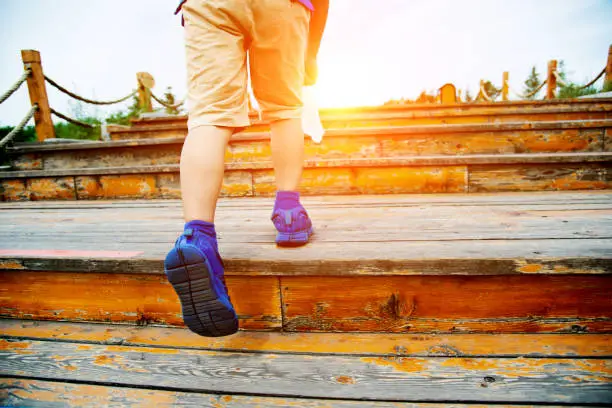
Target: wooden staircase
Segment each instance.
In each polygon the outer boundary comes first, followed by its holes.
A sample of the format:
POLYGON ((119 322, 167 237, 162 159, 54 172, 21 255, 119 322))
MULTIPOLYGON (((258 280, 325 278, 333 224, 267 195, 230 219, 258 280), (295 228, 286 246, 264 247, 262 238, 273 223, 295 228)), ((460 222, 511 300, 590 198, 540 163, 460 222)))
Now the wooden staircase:
MULTIPOLYGON (((569 102, 504 103, 442 106, 438 105, 391 107, 376 109, 325 111, 322 117, 329 129, 322 145, 306 140, 306 168, 301 189, 305 195, 345 194, 468 193, 479 192, 607 189, 611 184, 610 166, 612 154, 612 99, 569 102)), ((178 161, 186 129, 185 117, 141 119, 128 129, 112 128, 110 142, 19 145, 11 150, 12 169, 0 173, 3 201, 44 200, 55 199, 74 200, 132 198, 180 198, 178 161)), ((253 130, 234 136, 227 153, 227 169, 222 195, 229 197, 268 196, 275 192, 268 133, 264 124, 256 122, 253 130)))
POLYGON ((0 317, 0 374, 0 406, 129 406, 292 407, 474 407, 478 404, 591 406, 612 404, 612 199, 610 167, 612 150, 612 100, 571 102, 404 107, 323 112, 329 131, 321 145, 308 144, 304 203, 315 223, 313 242, 303 248, 276 249, 271 214, 273 185, 265 123, 235 137, 228 152, 228 171, 216 221, 230 294, 240 318, 241 332, 231 337, 206 339, 184 329, 177 297, 163 275, 163 259, 183 226, 178 190, 178 156, 185 131, 184 119, 153 118, 135 122, 131 129, 113 129, 111 142, 17 146, 11 151, 14 169, 1 173, 4 201, 0 206, 0 317))

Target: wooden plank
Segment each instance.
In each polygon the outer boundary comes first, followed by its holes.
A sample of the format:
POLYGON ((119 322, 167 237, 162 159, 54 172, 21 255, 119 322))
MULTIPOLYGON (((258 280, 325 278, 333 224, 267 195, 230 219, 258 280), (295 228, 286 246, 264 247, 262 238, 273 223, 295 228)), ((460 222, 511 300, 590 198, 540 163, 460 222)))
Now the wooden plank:
POLYGON ((240 393, 278 396, 407 401, 430 401, 528 403, 612 403, 612 361, 597 359, 501 358, 465 358, 373 357, 211 352, 207 351, 119 346, 88 345, 58 342, 23 341, 17 342, 3 341, 1 347, 0 370, 8 376, 27 376, 32 379, 89 382, 100 384, 161 388, 174 391, 184 390, 221 393, 240 393))
POLYGON ((425 276, 379 277, 365 276, 358 279, 346 277, 281 277, 284 329, 290 331, 340 331, 433 332, 445 333, 460 332, 493 332, 497 333, 528 332, 606 332, 612 330, 612 278, 608 276, 469 276, 425 276))
MULTIPOLYGON (((452 156, 448 155, 357 158, 333 159, 307 159, 304 164, 306 169, 325 168, 354 168, 383 167, 390 171, 400 166, 409 167, 432 166, 432 170, 438 170, 442 166, 465 165, 496 165, 513 164, 517 165, 544 164, 587 163, 597 163, 602 162, 604 166, 612 161, 612 153, 573 153, 569 154, 525 154, 452 156)), ((123 166, 117 167, 66 168, 47 170, 17 170, 0 172, 0 179, 36 178, 102 175, 120 175, 127 180, 131 174, 166 173, 178 174, 179 164, 162 165, 123 166)), ((272 169, 272 161, 239 161, 226 163, 226 170, 230 171, 241 170, 253 170, 272 169)), ((265 174, 272 174, 271 170, 265 174)))
MULTIPOLYGON (((520 123, 495 123, 473 124, 410 126, 381 127, 346 129, 331 129, 326 132, 326 140, 333 137, 343 137, 393 135, 410 135, 425 134, 434 135, 456 133, 519 131, 576 129, 605 128, 612 126, 612 120, 608 119, 598 120, 556 121, 526 122, 520 123)), ((183 137, 163 139, 138 140, 124 140, 104 142, 87 143, 20 145, 13 148, 11 152, 21 152, 95 149, 139 145, 158 145, 174 143, 182 143, 183 137)), ((270 136, 269 132, 259 132, 255 133, 240 133, 232 136, 232 143, 242 141, 269 140, 270 136)), ((135 128, 122 132, 147 134, 135 128)), ((176 131, 176 126, 168 126, 168 130, 176 131)), ((165 130, 161 126, 157 131, 165 130)))
MULTIPOLYGON (((152 324, 183 325, 179 301, 164 275, 90 273, 86 274, 63 272, 42 273, 15 270, 0 272, 2 279, 0 315, 4 317, 15 317, 32 319, 121 322, 143 325, 152 324)), ((228 277, 227 282, 229 291, 240 319, 241 327, 247 329, 271 329, 280 327, 281 323, 278 279, 274 277, 228 277)))
MULTIPOLYGON (((599 152, 602 148, 604 129, 598 128, 590 129, 580 129, 537 131, 522 131, 445 134, 433 136, 429 134, 417 135, 400 135, 389 138, 383 136, 333 137, 320 144, 315 144, 309 138, 305 142, 305 157, 307 161, 340 159, 345 162, 347 158, 364 158, 441 155, 532 153, 561 152, 599 152)), ((133 166, 166 165, 178 164, 183 140, 173 144, 137 145, 70 151, 53 151, 45 153, 44 170, 75 168, 119 167, 127 163, 133 166)), ((233 168, 240 168, 241 162, 266 162, 266 166, 270 167, 271 153, 270 146, 267 140, 231 142, 226 155, 226 162, 233 168)), ((18 163, 24 162, 18 155, 18 163)))
MULTIPOLYGON (((317 408, 434 408, 485 408, 485 405, 451 403, 447 404, 386 402, 289 398, 240 395, 196 393, 119 387, 9 378, 4 378, 0 387, 0 399, 10 407, 48 407, 57 404, 67 407, 86 406, 107 406, 113 404, 118 404, 123 407, 163 407, 192 406, 216 408, 269 407, 287 408, 292 407, 317 408)), ((496 405, 501 408, 519 407, 530 408, 530 405, 496 405)), ((559 408, 563 406, 546 405, 550 408, 559 408)))
MULTIPOLYGON (((343 168, 325 169, 313 168, 304 170, 299 187, 300 192, 307 194, 348 194, 356 192, 353 185, 353 172, 349 169, 343 168)), ((270 170, 258 170, 252 172, 253 176, 253 191, 255 196, 270 196, 274 195, 277 189, 274 173, 270 170)))
POLYGON ((405 167, 371 168, 356 168, 354 185, 359 193, 368 194, 395 194, 418 193, 460 193, 467 192, 468 184, 467 166, 446 166, 442 167, 405 167))
MULTIPOLYGON (((222 243, 220 249, 228 275, 247 276, 251 275, 296 276, 318 275, 327 276, 373 275, 378 276, 398 275, 403 276, 434 275, 523 275, 612 274, 612 260, 610 256, 611 239, 577 239, 573 240, 500 240, 387 242, 383 245, 365 245, 361 242, 335 243, 315 242, 304 247, 281 252, 272 241, 266 244, 248 243, 222 243)), ((23 240, 3 244, 4 249, 0 255, 0 268, 9 270, 56 271, 161 274, 163 269, 163 260, 168 252, 170 243, 143 243, 105 242, 101 244, 94 242, 54 242, 51 250, 82 250, 86 249, 114 251, 144 251, 143 255, 135 258, 113 259, 102 257, 73 257, 54 254, 31 256, 19 255, 18 250, 49 248, 38 241, 23 240)))
MULTIPOLYGON (((302 201, 309 209, 313 206, 365 206, 369 205, 378 207, 399 206, 482 206, 505 206, 524 205, 537 206, 563 203, 569 205, 596 204, 607 204, 611 201, 610 191, 546 192, 537 192, 483 193, 464 195, 429 194, 425 195, 412 194, 408 195, 380 195, 303 197, 302 201)), ((102 200, 94 202, 85 201, 81 202, 26 202, 17 204, 7 203, 0 203, 0 210, 5 211, 17 210, 21 211, 30 210, 59 209, 68 208, 72 209, 105 208, 171 208, 183 206, 179 200, 154 200, 102 200)), ((274 202, 269 198, 249 198, 241 199, 221 198, 218 202, 218 207, 224 209, 237 207, 241 209, 262 206, 270 207, 274 202)))
POLYGON ((241 351, 283 353, 349 354, 358 355, 420 357, 439 356, 486 357, 612 357, 612 335, 608 334, 438 334, 366 333, 293 333, 241 331, 232 336, 217 338, 203 338, 186 329, 139 326, 0 319, 0 328, 3 336, 8 339, 53 340, 76 342, 203 349, 223 351, 241 351))
POLYGON ((26 190, 28 191, 30 200, 47 200, 51 199, 58 200, 72 200, 76 199, 76 195, 74 181, 73 177, 53 177, 49 178, 30 178, 26 180, 26 190))
POLYGON ((469 165, 469 192, 523 191, 537 191, 582 190, 588 189, 595 190, 612 188, 612 165, 604 163, 600 165, 586 164, 568 164, 559 166, 540 164, 482 166, 478 165, 469 165))
POLYGON ((501 132, 483 132, 429 135, 395 135, 381 139, 382 156, 438 155, 443 154, 453 155, 458 154, 466 155, 470 154, 510 154, 564 152, 594 152, 601 151, 603 139, 603 129, 592 129, 540 130, 529 131, 521 130, 501 132))

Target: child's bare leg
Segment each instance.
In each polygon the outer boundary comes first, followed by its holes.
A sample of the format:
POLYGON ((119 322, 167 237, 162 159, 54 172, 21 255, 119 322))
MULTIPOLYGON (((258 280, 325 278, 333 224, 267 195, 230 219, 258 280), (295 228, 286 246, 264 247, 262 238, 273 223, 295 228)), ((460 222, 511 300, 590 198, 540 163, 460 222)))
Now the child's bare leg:
POLYGON ((214 219, 217 200, 222 184, 224 172, 224 163, 225 151, 232 132, 231 128, 212 126, 199 126, 190 130, 183 147, 180 164, 180 179, 185 221, 200 220, 213 223, 214 219))
POLYGON ((304 136, 300 119, 286 119, 284 120, 278 120, 271 123, 272 137, 271 146, 277 186, 277 191, 296 191, 298 187, 302 173, 304 157, 304 136))

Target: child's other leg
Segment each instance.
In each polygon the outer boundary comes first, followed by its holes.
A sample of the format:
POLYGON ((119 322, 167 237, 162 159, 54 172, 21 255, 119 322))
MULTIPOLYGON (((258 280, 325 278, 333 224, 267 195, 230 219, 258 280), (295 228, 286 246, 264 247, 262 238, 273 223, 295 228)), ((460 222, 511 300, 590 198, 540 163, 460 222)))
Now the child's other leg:
POLYGON ((272 219, 278 231, 276 242, 280 246, 295 246, 307 243, 312 232, 312 225, 307 213, 300 203, 297 191, 302 173, 304 154, 304 133, 301 125, 302 105, 301 96, 305 72, 305 56, 307 47, 310 12, 300 3, 288 0, 261 0, 253 4, 256 16, 253 33, 253 40, 250 51, 250 65, 253 90, 262 110, 262 118, 271 122, 272 134, 272 152, 278 192, 272 219))
POLYGON ((293 118, 291 119, 278 120, 271 123, 272 138, 271 142, 273 162, 275 172, 277 191, 297 191, 302 174, 304 157, 304 135, 300 118, 293 118))

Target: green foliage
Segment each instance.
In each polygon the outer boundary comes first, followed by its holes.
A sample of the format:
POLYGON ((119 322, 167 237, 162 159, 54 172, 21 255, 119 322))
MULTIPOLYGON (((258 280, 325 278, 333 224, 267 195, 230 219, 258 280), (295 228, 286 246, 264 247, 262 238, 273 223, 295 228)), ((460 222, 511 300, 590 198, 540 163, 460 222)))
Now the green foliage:
MULTIPOLYGON (((27 126, 13 138, 13 143, 31 142, 36 141, 36 136, 35 127, 32 125, 27 126)), ((15 128, 11 126, 7 126, 5 127, 0 127, 0 140, 15 128)))
MULTIPOLYGON (((529 95, 535 91, 542 83, 539 78, 539 74, 537 71, 535 66, 533 66, 530 74, 524 83, 525 87, 523 92, 525 95, 529 95)), ((537 94, 529 96, 525 98, 531 100, 536 98, 537 94)))
POLYGON ((612 81, 607 81, 606 83, 605 81, 603 88, 602 87, 602 92, 612 92, 612 81))
POLYGON ((94 126, 93 128, 87 128, 66 122, 57 122, 54 124, 55 136, 57 138, 87 140, 100 140, 100 130, 101 120, 95 117, 80 117, 77 119, 81 122, 87 123, 94 126))
POLYGON ((119 111, 112 114, 105 119, 108 124, 129 125, 131 119, 139 116, 143 111, 139 106, 138 96, 134 95, 132 99, 132 104, 129 106, 127 111, 119 111))
POLYGON ((582 88, 583 85, 577 84, 572 82, 567 79, 567 73, 565 63, 562 59, 558 65, 557 69, 558 75, 561 80, 562 81, 558 81, 558 89, 555 96, 557 99, 576 98, 581 96, 595 94, 601 92, 593 85, 586 88, 582 88))
POLYGON ((556 94, 556 98, 561 99, 571 98, 575 98, 581 96, 595 94, 599 92, 595 87, 596 86, 592 86, 582 89, 578 84, 570 83, 565 86, 560 86, 556 94))

